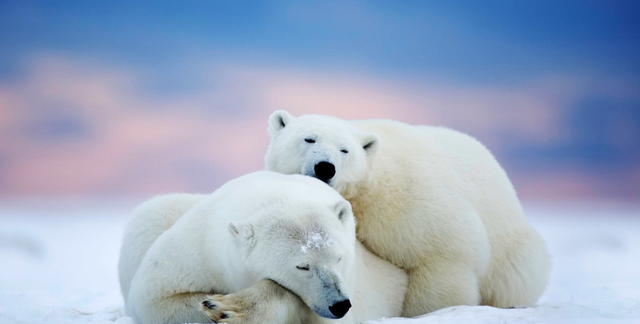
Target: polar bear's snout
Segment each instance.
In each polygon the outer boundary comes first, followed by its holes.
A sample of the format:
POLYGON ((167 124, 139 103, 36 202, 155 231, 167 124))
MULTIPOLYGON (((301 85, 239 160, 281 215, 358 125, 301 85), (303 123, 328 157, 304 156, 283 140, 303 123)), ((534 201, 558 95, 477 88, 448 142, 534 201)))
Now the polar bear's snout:
POLYGON ((313 295, 315 292, 315 300, 308 300, 307 303, 314 311, 318 315, 325 318, 336 319, 344 317, 351 307, 350 298, 344 292, 344 288, 341 280, 336 272, 327 268, 321 267, 311 268, 316 273, 315 277, 317 281, 313 283, 308 283, 309 287, 313 287, 310 291, 313 295), (316 294, 321 291, 321 294, 316 294))
POLYGON ((310 176, 318 179, 332 186, 334 185, 335 179, 338 172, 338 166, 340 161, 331 148, 323 147, 308 151, 305 163, 301 173, 304 175, 310 176))
POLYGON ((336 303, 329 307, 330 312, 334 315, 339 318, 341 318, 348 312, 351 307, 351 304, 349 299, 345 299, 347 300, 340 301, 336 303))
POLYGON ((349 298, 343 294, 339 294, 338 296, 334 296, 331 301, 323 306, 317 307, 312 307, 315 313, 322 317, 332 319, 336 319, 344 317, 350 309, 352 305, 349 298))
POLYGON ((331 163, 326 161, 322 161, 317 163, 314 167, 314 171, 315 177, 324 182, 327 183, 335 176, 336 172, 335 166, 331 163))

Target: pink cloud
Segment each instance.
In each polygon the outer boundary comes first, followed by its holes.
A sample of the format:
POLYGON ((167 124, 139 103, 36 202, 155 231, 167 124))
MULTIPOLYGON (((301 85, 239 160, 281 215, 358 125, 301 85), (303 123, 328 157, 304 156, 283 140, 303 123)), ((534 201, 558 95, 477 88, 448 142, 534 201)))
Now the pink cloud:
MULTIPOLYGON (((481 137, 499 154, 505 132, 542 144, 561 140, 568 135, 559 125, 559 114, 570 101, 597 86, 582 79, 552 78, 522 85, 503 88, 448 85, 426 80, 388 79, 355 73, 234 64, 203 65, 205 78, 199 90, 179 94, 156 96, 140 90, 146 74, 122 67, 67 57, 44 54, 34 58, 26 74, 16 82, 0 84, 0 149, 7 157, 0 171, 4 183, 0 187, 0 193, 13 195, 148 194, 177 191, 212 190, 226 180, 262 168, 268 141, 267 118, 274 110, 285 109, 296 115, 311 113, 327 114, 349 119, 374 118, 392 118, 415 124, 449 125, 481 137), (83 121, 91 132, 86 136, 51 141, 31 138, 23 126, 41 118, 45 121, 52 106, 83 121)), ((577 176, 554 181, 552 185, 576 187, 565 191, 586 195, 595 183, 576 180, 577 176)), ((522 185, 527 188, 544 188, 544 180, 529 179, 522 185)), ((541 189, 526 189, 532 193, 545 191, 541 189)))

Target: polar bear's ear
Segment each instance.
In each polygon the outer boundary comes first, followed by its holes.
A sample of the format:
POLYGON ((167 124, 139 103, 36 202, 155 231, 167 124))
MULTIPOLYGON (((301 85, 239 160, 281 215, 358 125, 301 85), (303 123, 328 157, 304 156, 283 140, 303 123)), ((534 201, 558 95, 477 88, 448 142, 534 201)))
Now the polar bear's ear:
POLYGON ((380 140, 378 136, 379 135, 377 135, 373 133, 366 133, 361 136, 361 144, 368 156, 372 156, 373 155, 377 152, 379 145, 380 140))
POLYGON ((352 213, 352 208, 349 202, 347 201, 340 201, 334 206, 334 210, 337 215, 339 220, 343 221, 347 219, 352 213))
POLYGON ((251 240, 253 238, 254 234, 253 226, 249 225, 251 224, 239 223, 229 222, 228 227, 229 232, 236 238, 245 241, 251 240))
POLYGON ((271 114, 269 118, 269 132, 272 136, 287 126, 295 117, 283 110, 278 110, 271 114))

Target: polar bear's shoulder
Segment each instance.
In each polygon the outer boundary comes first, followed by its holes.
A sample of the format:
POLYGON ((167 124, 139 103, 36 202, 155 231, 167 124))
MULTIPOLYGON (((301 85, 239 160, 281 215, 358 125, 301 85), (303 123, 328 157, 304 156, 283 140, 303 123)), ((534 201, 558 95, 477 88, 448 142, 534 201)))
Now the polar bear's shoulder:
POLYGON ((423 148, 427 148, 433 153, 440 151, 456 151, 475 152, 489 153, 484 145, 472 136, 446 127, 440 126, 413 125, 394 120, 380 119, 369 119, 367 120, 358 120, 352 121, 352 125, 362 131, 376 133, 381 139, 382 145, 404 146, 413 151, 423 148))
POLYGON ((466 134, 443 126, 418 125, 414 125, 394 120, 382 119, 368 119, 364 120, 357 120, 351 121, 351 124, 362 131, 372 132, 383 135, 410 133, 413 135, 417 134, 425 136, 429 136, 443 138, 456 138, 476 141, 474 138, 466 134))

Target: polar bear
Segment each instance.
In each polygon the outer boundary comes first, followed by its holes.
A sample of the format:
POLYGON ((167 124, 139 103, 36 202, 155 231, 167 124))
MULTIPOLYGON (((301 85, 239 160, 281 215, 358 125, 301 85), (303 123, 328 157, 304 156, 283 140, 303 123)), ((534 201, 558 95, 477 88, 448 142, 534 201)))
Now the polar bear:
POLYGON ((300 174, 318 178, 334 188, 351 203, 357 223, 357 238, 375 254, 407 271, 409 283, 402 316, 416 316, 454 305, 488 305, 498 307, 533 306, 546 287, 550 263, 546 244, 527 221, 510 180, 490 152, 474 138, 446 128, 409 125, 392 120, 377 120, 347 121, 329 116, 309 115, 295 117, 284 111, 276 111, 270 116, 268 128, 271 139, 265 159, 266 169, 286 174, 300 174))
POLYGON ((371 253, 355 239, 355 223, 350 204, 336 192, 318 180, 298 175, 290 176, 267 171, 261 171, 232 180, 210 195, 171 194, 157 197, 146 202, 135 210, 126 228, 119 263, 120 282, 127 313, 137 323, 170 323, 222 321, 229 323, 332 323, 331 319, 341 318, 342 324, 400 315, 407 285, 407 277, 405 272, 371 253))

